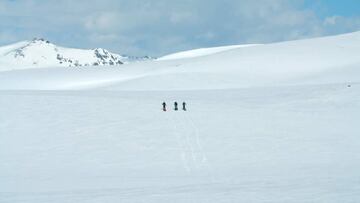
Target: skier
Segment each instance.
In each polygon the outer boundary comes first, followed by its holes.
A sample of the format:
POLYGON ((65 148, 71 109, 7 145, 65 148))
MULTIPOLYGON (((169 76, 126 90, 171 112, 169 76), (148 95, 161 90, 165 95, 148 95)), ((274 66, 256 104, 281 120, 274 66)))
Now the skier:
POLYGON ((178 104, 175 100, 174 105, 174 110, 177 111, 178 109, 178 104))
POLYGON ((163 111, 166 111, 166 103, 164 102, 162 103, 163 111))
POLYGON ((182 104, 182 110, 185 111, 186 111, 186 103, 184 101, 182 104))

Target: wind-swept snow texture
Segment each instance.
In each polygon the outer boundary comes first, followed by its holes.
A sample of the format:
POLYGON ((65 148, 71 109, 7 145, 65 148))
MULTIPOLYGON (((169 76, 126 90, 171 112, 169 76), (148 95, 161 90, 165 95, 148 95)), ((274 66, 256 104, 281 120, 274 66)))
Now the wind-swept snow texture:
POLYGON ((124 65, 122 69, 107 67, 94 67, 88 70, 61 68, 32 69, 0 72, 0 203, 27 202, 31 203, 66 202, 88 203, 107 202, 324 202, 360 202, 360 129, 358 124, 360 119, 360 57, 360 32, 346 35, 233 49, 205 56, 173 60, 145 62, 124 65), (188 111, 161 111, 161 104, 164 100, 170 109, 174 101, 187 102, 188 111))

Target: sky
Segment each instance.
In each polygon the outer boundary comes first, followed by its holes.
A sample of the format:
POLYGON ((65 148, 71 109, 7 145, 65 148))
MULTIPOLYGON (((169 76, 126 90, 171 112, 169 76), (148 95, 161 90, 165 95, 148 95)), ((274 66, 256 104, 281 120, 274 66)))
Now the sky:
POLYGON ((197 48, 252 43, 268 43, 340 34, 360 30, 360 0, 215 0, 75 0, 0 0, 0 46, 37 37, 41 37, 61 46, 80 48, 94 48, 101 47, 117 53, 138 56, 146 55, 155 57, 175 52, 197 48))

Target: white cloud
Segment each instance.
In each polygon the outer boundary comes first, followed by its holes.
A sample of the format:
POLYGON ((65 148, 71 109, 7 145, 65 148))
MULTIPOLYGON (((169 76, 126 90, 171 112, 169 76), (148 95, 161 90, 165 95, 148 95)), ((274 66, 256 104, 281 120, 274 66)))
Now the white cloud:
POLYGON ((193 21, 197 21, 198 16, 196 14, 186 11, 181 11, 183 12, 170 13, 170 22, 174 24, 178 24, 185 23, 193 21))
POLYGON ((324 23, 325 26, 331 26, 336 24, 339 18, 339 16, 332 16, 325 18, 324 23))
POLYGON ((93 34, 89 36, 89 39, 94 42, 96 43, 113 42, 119 39, 118 35, 112 34, 93 34))
POLYGON ((99 30, 103 31, 103 30, 107 31, 108 30, 112 30, 117 24, 118 19, 119 21, 119 16, 115 13, 103 13, 96 15, 88 17, 88 18, 85 23, 85 27, 90 30, 94 30, 99 31, 99 30))
POLYGON ((352 28, 356 29, 360 27, 360 17, 349 17, 335 16, 331 16, 326 18, 325 19, 323 23, 324 26, 341 26, 344 28, 352 28))
POLYGON ((360 29, 360 17, 349 17, 335 16, 331 16, 326 18, 325 18, 323 22, 323 29, 327 31, 327 33, 333 34, 350 32, 355 31, 360 29))

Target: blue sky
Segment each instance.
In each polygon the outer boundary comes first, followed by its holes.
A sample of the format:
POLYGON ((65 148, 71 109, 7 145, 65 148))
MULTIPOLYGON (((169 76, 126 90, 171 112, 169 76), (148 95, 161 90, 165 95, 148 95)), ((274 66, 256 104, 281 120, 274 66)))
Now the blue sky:
POLYGON ((91 48, 102 47, 121 54, 158 56, 173 52, 195 48, 248 43, 267 43, 346 33, 360 30, 360 1, 354 0, 216 0, 78 0, 0 0, 0 46, 18 41, 31 39, 35 37, 43 37, 59 45, 81 48, 91 48))
POLYGON ((310 9, 314 10, 320 16, 324 17, 328 16, 337 15, 347 17, 359 16, 360 14, 360 1, 358 0, 306 0, 304 4, 304 7, 308 7, 310 9))

